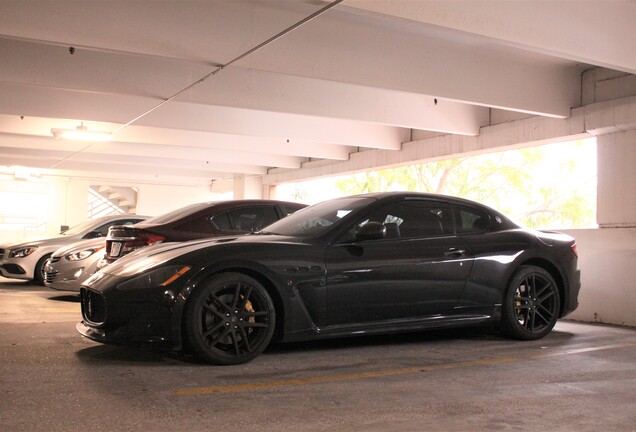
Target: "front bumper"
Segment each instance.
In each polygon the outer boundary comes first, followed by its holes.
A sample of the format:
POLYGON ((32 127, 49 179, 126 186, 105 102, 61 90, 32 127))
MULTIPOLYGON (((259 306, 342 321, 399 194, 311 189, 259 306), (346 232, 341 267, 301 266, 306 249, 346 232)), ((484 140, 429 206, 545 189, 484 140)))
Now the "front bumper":
POLYGON ((27 273, 25 269, 21 266, 17 264, 9 262, 4 261, 0 261, 0 273, 3 277, 7 278, 16 279, 23 279, 28 280, 33 279, 27 273))
POLYGON ((82 287, 80 291, 81 306, 83 321, 76 325, 76 329, 84 336, 92 340, 103 343, 122 345, 149 345, 168 348, 173 346, 172 337, 172 309, 168 303, 159 298, 153 296, 119 299, 110 298, 101 293, 82 287))
POLYGON ((79 292, 82 282, 87 278, 84 267, 80 266, 74 267, 57 265, 57 267, 52 266, 49 260, 44 268, 44 280, 45 286, 57 290, 79 292))

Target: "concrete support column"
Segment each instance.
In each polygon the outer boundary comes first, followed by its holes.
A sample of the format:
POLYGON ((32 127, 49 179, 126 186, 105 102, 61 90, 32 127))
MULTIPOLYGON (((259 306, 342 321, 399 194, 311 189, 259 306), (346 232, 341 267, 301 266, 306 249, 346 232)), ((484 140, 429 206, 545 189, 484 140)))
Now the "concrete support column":
POLYGON ((233 188, 234 190, 234 199, 263 199, 263 180, 261 176, 241 176, 234 178, 233 188))
POLYGON ((48 219, 47 228, 47 234, 52 235, 59 233, 61 226, 65 225, 71 227, 87 220, 88 196, 88 181, 63 177, 50 179, 48 219))
POLYGON ((636 130, 630 130, 597 136, 598 173, 597 223, 602 227, 636 227, 636 130))

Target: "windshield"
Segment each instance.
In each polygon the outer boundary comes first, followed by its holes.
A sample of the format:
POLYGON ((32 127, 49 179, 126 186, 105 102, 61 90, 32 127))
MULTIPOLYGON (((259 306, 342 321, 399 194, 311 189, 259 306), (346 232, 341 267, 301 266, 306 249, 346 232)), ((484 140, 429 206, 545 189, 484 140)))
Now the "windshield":
POLYGON ((67 236, 72 236, 82 234, 98 224, 101 221, 93 219, 94 220, 88 220, 78 225, 74 226, 60 234, 67 236))
POLYGON ((367 206, 375 200, 367 197, 348 197, 323 202, 303 209, 268 226, 262 233, 265 234, 274 234, 298 237, 317 237, 327 232, 336 224, 348 215, 358 209, 367 206))

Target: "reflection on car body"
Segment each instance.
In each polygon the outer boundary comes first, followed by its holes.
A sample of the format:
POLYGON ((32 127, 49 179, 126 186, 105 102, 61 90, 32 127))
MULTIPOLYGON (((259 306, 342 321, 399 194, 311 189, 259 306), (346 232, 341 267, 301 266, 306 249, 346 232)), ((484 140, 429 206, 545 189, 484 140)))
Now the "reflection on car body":
POLYGON ((123 258, 90 278, 81 291, 83 320, 76 328, 88 338, 107 343, 163 343, 177 350, 186 345, 207 362, 233 364, 249 361, 262 352, 272 339, 287 341, 471 325, 496 326, 503 334, 520 339, 537 339, 549 334, 557 320, 577 308, 580 283, 575 240, 563 234, 522 229, 496 210, 466 200, 428 194, 395 192, 346 197, 310 206, 251 235, 157 245, 123 258))

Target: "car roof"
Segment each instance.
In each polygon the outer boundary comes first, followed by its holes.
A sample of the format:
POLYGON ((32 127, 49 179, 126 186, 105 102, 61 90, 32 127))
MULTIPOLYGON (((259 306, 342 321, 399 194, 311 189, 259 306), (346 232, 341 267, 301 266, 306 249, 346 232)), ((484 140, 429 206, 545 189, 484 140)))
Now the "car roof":
POLYGON ((215 201, 191 204, 151 218, 144 221, 142 226, 160 224, 167 224, 188 217, 195 215, 200 212, 219 210, 219 211, 253 205, 283 205, 301 208, 307 206, 304 204, 285 201, 258 199, 242 199, 240 200, 231 200, 215 201))

